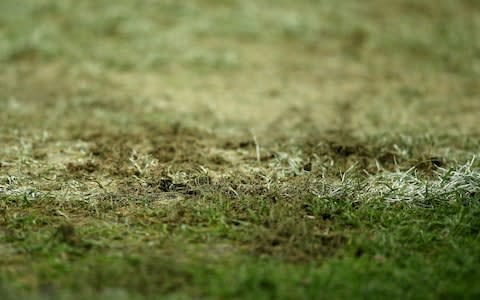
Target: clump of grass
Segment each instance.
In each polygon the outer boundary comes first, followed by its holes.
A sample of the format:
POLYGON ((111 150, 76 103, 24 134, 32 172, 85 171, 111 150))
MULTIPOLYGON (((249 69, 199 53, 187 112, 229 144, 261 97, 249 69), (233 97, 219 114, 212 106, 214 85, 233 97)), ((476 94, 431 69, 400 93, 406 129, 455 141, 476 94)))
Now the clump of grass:
POLYGON ((312 192, 319 197, 328 199, 330 198, 337 199, 340 197, 344 197, 352 201, 365 202, 380 199, 389 203, 402 202, 414 205, 432 205, 432 200, 436 203, 455 201, 462 201, 462 199, 468 198, 480 192, 480 172, 478 168, 474 168, 475 159, 470 160, 472 161, 458 167, 446 169, 444 168, 438 168, 433 177, 425 177, 418 174, 416 168, 412 168, 406 171, 384 172, 363 179, 353 176, 349 176, 348 171, 344 173, 340 183, 331 185, 324 182, 321 188, 313 188, 312 192))

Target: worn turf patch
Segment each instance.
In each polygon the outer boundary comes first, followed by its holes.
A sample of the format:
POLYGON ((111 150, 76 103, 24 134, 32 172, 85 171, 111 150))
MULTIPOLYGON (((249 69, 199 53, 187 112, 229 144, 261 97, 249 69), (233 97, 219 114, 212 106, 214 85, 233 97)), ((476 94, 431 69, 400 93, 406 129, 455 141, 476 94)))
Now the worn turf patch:
POLYGON ((479 111, 479 6, 474 0, 402 1, 387 4, 377 0, 360 3, 353 1, 200 1, 180 3, 169 1, 23 1, 0 0, 0 251, 0 299, 284 299, 393 298, 398 299, 479 298, 479 193, 480 180, 478 115, 479 111))

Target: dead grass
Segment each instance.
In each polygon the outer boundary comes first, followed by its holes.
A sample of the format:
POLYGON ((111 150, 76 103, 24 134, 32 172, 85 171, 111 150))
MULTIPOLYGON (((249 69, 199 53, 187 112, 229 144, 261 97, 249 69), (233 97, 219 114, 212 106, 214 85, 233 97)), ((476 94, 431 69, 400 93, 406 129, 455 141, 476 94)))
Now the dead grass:
POLYGON ((459 290, 475 293, 476 289, 466 286, 478 268, 478 187, 478 158, 479 69, 478 8, 474 1, 399 1, 387 4, 374 0, 365 2, 205 1, 184 3, 157 1, 147 4, 122 1, 114 5, 105 1, 74 2, 26 1, 20 6, 8 0, 0 3, 0 83, 0 295, 26 288, 45 298, 78 290, 88 295, 152 297, 162 293, 181 298, 317 298, 319 286, 325 286, 325 295, 335 298, 356 295, 394 297, 411 289, 427 297, 455 295, 450 281, 430 294, 408 278, 426 280, 425 290, 457 273, 459 290))

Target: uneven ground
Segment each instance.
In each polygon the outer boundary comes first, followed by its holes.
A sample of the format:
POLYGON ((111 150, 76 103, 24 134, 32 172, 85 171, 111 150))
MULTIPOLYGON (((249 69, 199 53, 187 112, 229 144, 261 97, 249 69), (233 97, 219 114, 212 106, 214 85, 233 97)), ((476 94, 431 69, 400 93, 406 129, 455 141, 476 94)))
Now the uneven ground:
POLYGON ((262 1, 106 1, 1 0, 0 9, 0 299, 134 299, 328 299, 337 298, 478 299, 480 295, 480 169, 480 127, 480 4, 476 0, 262 1))

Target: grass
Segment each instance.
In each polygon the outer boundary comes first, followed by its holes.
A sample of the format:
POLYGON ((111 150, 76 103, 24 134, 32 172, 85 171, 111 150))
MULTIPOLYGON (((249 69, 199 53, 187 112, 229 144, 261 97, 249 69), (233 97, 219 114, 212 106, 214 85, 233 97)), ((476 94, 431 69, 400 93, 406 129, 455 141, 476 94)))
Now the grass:
POLYGON ((207 0, 179 3, 172 1, 62 1, 23 1, 21 5, 9 0, 0 2, 0 198, 0 299, 193 299, 335 299, 340 298, 475 299, 480 296, 478 285, 480 258, 480 181, 478 113, 480 58, 480 8, 476 1, 398 1, 386 4, 381 1, 223 1, 207 0))

